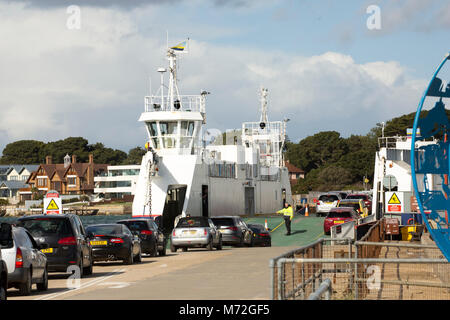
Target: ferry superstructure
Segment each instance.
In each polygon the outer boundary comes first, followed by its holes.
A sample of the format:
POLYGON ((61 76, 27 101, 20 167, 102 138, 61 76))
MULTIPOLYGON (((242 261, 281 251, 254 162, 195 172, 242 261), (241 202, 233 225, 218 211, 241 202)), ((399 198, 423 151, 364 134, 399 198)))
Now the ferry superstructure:
POLYGON ((198 95, 180 95, 177 83, 177 47, 167 48, 168 69, 160 68, 161 85, 156 95, 145 96, 145 109, 138 120, 144 123, 148 134, 147 153, 143 156, 133 204, 133 217, 161 217, 164 228, 171 229, 176 215, 207 216, 230 215, 253 215, 259 213, 273 213, 280 209, 285 201, 292 203, 291 189, 287 169, 284 165, 283 156, 283 149, 285 142, 287 120, 281 121, 268 121, 267 110, 267 89, 261 89, 261 116, 260 121, 242 123, 241 142, 236 139, 229 145, 205 145, 204 137, 206 120, 206 97, 209 92, 203 91, 198 95), (167 71, 169 75, 168 87, 164 85, 164 75, 167 71))

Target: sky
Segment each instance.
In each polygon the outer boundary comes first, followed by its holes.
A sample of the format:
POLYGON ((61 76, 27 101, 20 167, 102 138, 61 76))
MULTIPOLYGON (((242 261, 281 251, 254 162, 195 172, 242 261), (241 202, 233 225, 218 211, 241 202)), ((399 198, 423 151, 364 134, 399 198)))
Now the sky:
POLYGON ((190 38, 190 52, 180 55, 178 75, 181 94, 198 94, 205 89, 211 93, 207 98, 207 128, 223 131, 240 127, 243 121, 260 121, 259 87, 268 88, 269 121, 289 119, 287 131, 290 140, 295 142, 321 131, 336 130, 346 137, 352 134, 365 134, 379 122, 416 111, 420 99, 436 67, 450 49, 450 2, 443 0, 348 0, 344 1, 320 0, 72 0, 0 0, 0 121, 0 151, 9 143, 24 139, 54 141, 71 136, 83 136, 92 144, 99 142, 126 152, 137 146, 143 147, 147 138, 143 124, 137 121, 144 108, 144 96, 155 93, 159 82, 158 67, 166 67, 166 31, 169 36, 169 45, 174 45, 190 38))

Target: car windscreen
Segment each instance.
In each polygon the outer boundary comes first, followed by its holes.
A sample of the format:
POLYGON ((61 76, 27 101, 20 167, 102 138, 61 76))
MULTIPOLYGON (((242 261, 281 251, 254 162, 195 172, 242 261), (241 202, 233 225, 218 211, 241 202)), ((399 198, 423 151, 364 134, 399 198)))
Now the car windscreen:
POLYGON ((179 228, 198 227, 209 227, 208 221, 206 219, 198 218, 194 218, 196 217, 192 218, 181 218, 178 223, 176 227, 179 228))
POLYGON ((234 222, 232 218, 211 218, 211 219, 215 225, 220 227, 221 226, 234 226, 234 222))
POLYGON ((18 224, 28 230, 34 238, 39 237, 51 236, 62 235, 73 235, 72 229, 70 223, 68 219, 60 218, 35 218, 37 219, 23 220, 18 224))
POLYGON ((319 197, 319 201, 326 202, 333 202, 339 200, 339 198, 335 195, 323 195, 319 197))
POLYGON ((350 212, 346 211, 331 211, 327 216, 327 218, 352 218, 352 216, 350 212))
POLYGON ((123 233, 122 226, 118 225, 96 225, 92 226, 88 226, 85 231, 89 234, 98 235, 114 235, 121 234, 123 233))
POLYGON ((120 221, 119 224, 123 224, 127 226, 131 231, 137 231, 148 230, 149 228, 147 222, 143 221, 120 221))

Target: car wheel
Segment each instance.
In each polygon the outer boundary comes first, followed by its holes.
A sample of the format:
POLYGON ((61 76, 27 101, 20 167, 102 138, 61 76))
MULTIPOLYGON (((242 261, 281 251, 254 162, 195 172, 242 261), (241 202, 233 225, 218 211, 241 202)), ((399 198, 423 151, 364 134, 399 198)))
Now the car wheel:
POLYGON ((166 244, 167 243, 163 242, 163 246, 162 250, 161 250, 158 252, 159 256, 165 256, 166 254, 166 244))
POLYGON ((134 261, 134 258, 132 248, 129 253, 129 256, 125 259, 124 259, 123 263, 127 265, 132 265, 134 261))
POLYGON ((3 301, 7 300, 6 289, 5 287, 0 287, 0 301, 3 301))
POLYGON ((135 261, 139 263, 142 262, 142 252, 140 248, 139 251, 139 252, 137 256, 136 257, 135 261))
POLYGON ((47 267, 45 267, 44 270, 43 278, 41 283, 37 283, 37 290, 40 291, 46 291, 48 288, 48 274, 47 267))
POLYGON ((176 247, 172 244, 171 243, 170 248, 171 252, 176 252, 178 248, 176 247))
POLYGON ((30 269, 27 275, 27 277, 25 283, 21 283, 19 286, 19 293, 22 295, 27 296, 31 294, 32 286, 32 270, 30 269))
POLYGON ((93 264, 94 264, 92 256, 90 258, 90 265, 87 267, 83 268, 83 274, 87 275, 91 275, 93 272, 93 264))
POLYGON ((182 250, 183 252, 187 252, 188 250, 188 248, 187 247, 183 247, 182 250))
POLYGON ((222 245, 223 247, 222 242, 222 237, 220 237, 219 242, 219 243, 216 248, 218 249, 216 250, 222 250, 222 245))
POLYGON ((212 251, 213 249, 213 239, 211 239, 207 246, 206 245, 206 249, 209 251, 212 251))
POLYGON ((155 240, 152 244, 152 246, 150 252, 151 257, 155 257, 157 254, 157 245, 155 240))

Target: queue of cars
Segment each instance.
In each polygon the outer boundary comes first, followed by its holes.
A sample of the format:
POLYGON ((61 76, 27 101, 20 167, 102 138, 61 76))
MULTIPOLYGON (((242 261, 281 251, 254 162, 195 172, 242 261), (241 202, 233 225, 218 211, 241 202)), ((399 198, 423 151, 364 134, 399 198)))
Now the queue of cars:
MULTIPOLYGON (((153 257, 157 255, 165 256, 168 239, 152 219, 125 219, 112 224, 98 224, 85 227, 77 215, 69 214, 59 215, 37 215, 20 217, 15 225, 4 223, 0 224, 0 300, 6 299, 7 288, 18 287, 20 295, 29 295, 35 283, 38 291, 45 291, 48 287, 48 272, 65 272, 74 266, 78 267, 80 277, 92 274, 94 263, 98 261, 121 261, 125 264, 131 264, 142 261, 142 252, 153 257)), ((239 217, 222 216, 213 218, 199 217, 184 217, 179 219, 170 235, 172 253, 179 248, 186 252, 190 247, 204 247, 209 250, 221 250, 224 244, 238 246, 271 245, 270 234, 262 225, 248 225, 239 217)))
POLYGON ((324 233, 328 235, 330 234, 330 230, 333 225, 340 224, 347 222, 364 218, 371 214, 371 210, 372 202, 370 198, 367 194, 348 194, 341 192, 329 192, 320 196, 317 203, 316 211, 318 216, 325 216, 323 228, 324 228, 324 233))

